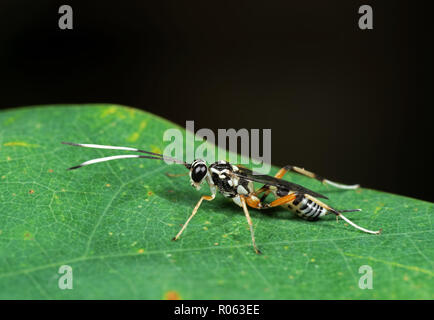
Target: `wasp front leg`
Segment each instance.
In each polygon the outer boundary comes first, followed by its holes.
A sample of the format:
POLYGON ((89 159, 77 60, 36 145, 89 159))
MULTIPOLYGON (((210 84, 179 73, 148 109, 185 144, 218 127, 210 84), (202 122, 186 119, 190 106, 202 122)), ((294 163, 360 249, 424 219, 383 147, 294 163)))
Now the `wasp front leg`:
POLYGON ((176 236, 173 238, 171 239, 174 241, 178 240, 178 239, 181 235, 187 226, 190 221, 194 216, 197 212, 203 200, 211 201, 214 200, 215 196, 215 194, 210 195, 212 196, 202 196, 194 208, 192 212, 192 213, 176 236))

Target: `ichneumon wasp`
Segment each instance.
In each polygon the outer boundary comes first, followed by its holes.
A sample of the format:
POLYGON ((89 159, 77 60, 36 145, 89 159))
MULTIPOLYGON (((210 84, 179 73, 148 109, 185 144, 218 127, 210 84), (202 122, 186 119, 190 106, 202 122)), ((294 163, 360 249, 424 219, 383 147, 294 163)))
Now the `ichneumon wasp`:
POLYGON ((327 197, 297 184, 282 179, 285 174, 290 171, 312 178, 341 189, 357 189, 359 185, 345 185, 330 181, 304 169, 294 166, 286 166, 279 170, 275 176, 257 174, 242 166, 234 165, 222 160, 216 162, 209 165, 203 160, 197 159, 190 164, 174 158, 151 152, 134 148, 91 144, 81 144, 66 142, 61 142, 68 145, 91 148, 130 151, 141 153, 147 155, 117 155, 89 160, 77 166, 69 168, 70 170, 96 163, 119 159, 132 158, 141 158, 161 160, 184 165, 189 171, 191 185, 199 190, 203 183, 207 183, 210 189, 211 194, 200 198, 189 217, 173 240, 178 239, 198 210, 203 200, 211 201, 215 198, 218 190, 224 196, 233 200, 238 206, 242 207, 250 229, 253 247, 256 253, 262 253, 256 246, 253 227, 248 208, 264 209, 281 206, 294 212, 303 219, 314 221, 327 214, 331 213, 341 218, 354 227, 364 232, 374 234, 380 234, 381 230, 373 231, 360 227, 341 214, 345 212, 361 211, 361 209, 343 210, 337 210, 319 200, 318 198, 328 199, 327 197), (264 201, 270 193, 274 195, 275 200, 268 202, 264 201), (254 182, 265 184, 255 191, 254 182))

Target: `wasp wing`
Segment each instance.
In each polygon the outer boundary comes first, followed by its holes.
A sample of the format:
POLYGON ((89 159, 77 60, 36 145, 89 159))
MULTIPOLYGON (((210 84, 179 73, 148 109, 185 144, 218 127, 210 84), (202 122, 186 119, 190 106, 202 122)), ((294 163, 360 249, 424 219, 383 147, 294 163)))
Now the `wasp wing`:
POLYGON ((274 186, 278 188, 286 190, 295 192, 299 194, 308 194, 312 196, 321 198, 328 199, 328 197, 308 189, 302 186, 282 179, 276 178, 272 176, 259 174, 260 173, 255 173, 251 170, 241 166, 237 166, 239 171, 234 171, 233 173, 241 178, 256 182, 262 183, 269 186, 274 186))

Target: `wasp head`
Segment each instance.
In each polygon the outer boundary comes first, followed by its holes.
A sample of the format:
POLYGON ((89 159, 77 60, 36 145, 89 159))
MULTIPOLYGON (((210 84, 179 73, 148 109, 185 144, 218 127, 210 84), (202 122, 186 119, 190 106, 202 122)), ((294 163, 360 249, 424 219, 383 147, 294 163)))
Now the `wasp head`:
POLYGON ((208 173, 208 169, 207 165, 205 161, 200 159, 197 159, 191 164, 190 169, 190 181, 192 186, 199 190, 208 173))

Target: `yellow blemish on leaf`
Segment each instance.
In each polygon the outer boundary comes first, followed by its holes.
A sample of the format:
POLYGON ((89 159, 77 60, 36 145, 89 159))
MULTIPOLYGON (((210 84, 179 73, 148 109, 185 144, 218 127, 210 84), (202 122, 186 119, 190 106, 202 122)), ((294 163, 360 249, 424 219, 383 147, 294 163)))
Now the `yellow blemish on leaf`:
POLYGON ((140 124, 139 129, 141 131, 146 128, 147 124, 147 121, 146 120, 142 120, 140 124))
POLYGON ((1 178, 1 179, 5 179, 6 177, 4 174, 1 178))
POLYGON ((160 148, 156 146, 151 145, 151 152, 155 153, 162 154, 162 152, 160 148))
POLYGON ((106 184, 106 187, 111 187, 111 185, 110 184, 106 184))
POLYGON ((109 115, 116 113, 117 109, 116 107, 112 106, 110 107, 109 107, 103 110, 103 112, 102 112, 100 117, 103 118, 107 117, 109 115))
POLYGON ((205 226, 204 225, 203 230, 207 231, 209 229, 205 226))
POLYGON ((376 207, 373 213, 373 214, 377 214, 384 206, 384 205, 383 203, 379 203, 379 206, 376 207))
POLYGON ((112 236, 114 234, 112 232, 108 232, 109 236, 112 236))
POLYGON ((130 135, 127 139, 128 140, 126 141, 133 142, 137 141, 140 136, 140 133, 145 129, 147 125, 147 121, 146 120, 142 120, 140 123, 138 131, 135 132, 130 135))
POLYGON ((144 253, 144 249, 142 248, 138 250, 137 249, 137 253, 142 254, 144 253))
POLYGON ((13 159, 9 156, 7 156, 7 161, 11 161, 13 159))
POLYGON ((134 133, 130 135, 127 139, 128 140, 126 141, 133 142, 137 141, 139 137, 139 133, 138 132, 134 132, 134 133))
POLYGON ((171 290, 172 291, 167 291, 164 295, 164 299, 167 300, 180 300, 182 299, 180 295, 177 291, 171 290))
POLYGON ((9 146, 14 147, 18 146, 23 147, 40 147, 36 144, 30 144, 26 142, 20 141, 15 141, 13 142, 8 142, 3 144, 3 146, 9 146))
POLYGON ((315 259, 313 258, 309 261, 314 262, 315 262, 315 259))
POLYGON ((13 123, 14 121, 15 123, 15 118, 11 117, 7 119, 3 122, 4 125, 8 125, 13 123))

